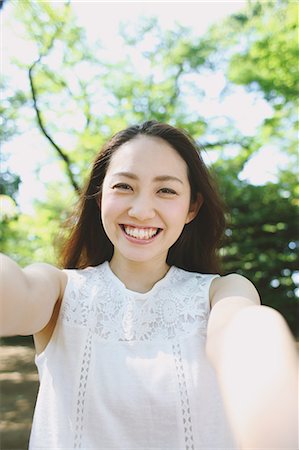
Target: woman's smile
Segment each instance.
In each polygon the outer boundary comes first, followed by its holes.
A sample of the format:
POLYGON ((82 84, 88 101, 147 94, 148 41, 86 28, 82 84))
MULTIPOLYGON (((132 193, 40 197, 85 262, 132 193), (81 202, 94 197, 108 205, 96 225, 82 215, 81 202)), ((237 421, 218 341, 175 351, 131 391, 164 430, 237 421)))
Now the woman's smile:
POLYGON ((139 227, 131 225, 120 224, 120 228, 121 228, 125 236, 130 242, 146 244, 147 243, 153 242, 158 235, 159 235, 162 230, 161 228, 151 227, 139 227))

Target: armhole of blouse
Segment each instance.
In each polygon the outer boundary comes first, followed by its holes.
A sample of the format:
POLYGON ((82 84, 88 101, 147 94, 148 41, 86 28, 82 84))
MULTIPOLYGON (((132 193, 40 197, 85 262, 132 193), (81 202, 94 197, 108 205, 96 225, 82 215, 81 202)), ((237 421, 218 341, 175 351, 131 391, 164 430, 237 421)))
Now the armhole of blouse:
POLYGON ((61 307, 62 307, 65 300, 68 295, 68 293, 72 284, 73 280, 73 275, 75 271, 72 269, 63 269, 63 271, 66 275, 67 277, 67 281, 65 287, 64 293, 61 302, 61 307))
POLYGON ((215 279, 220 277, 220 275, 218 274, 212 275, 210 275, 209 278, 207 285, 207 289, 206 293, 207 303, 208 314, 210 314, 211 310, 211 303, 210 292, 212 283, 215 279))
POLYGON ((54 329, 48 342, 46 346, 43 350, 43 351, 37 354, 36 352, 35 356, 35 364, 38 366, 44 358, 47 351, 54 337, 57 327, 59 321, 62 313, 62 310, 65 300, 67 297, 72 284, 73 277, 72 273, 72 269, 63 269, 63 271, 67 276, 67 280, 63 296, 61 300, 61 303, 58 315, 54 329))

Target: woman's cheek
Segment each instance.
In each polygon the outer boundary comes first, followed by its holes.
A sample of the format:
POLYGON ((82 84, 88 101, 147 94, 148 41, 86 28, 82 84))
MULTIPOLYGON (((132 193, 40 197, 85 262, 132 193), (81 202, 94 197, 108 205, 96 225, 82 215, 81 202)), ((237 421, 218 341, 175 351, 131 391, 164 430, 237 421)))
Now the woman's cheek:
POLYGON ((186 203, 186 202, 179 200, 181 201, 175 202, 174 202, 166 207, 166 210, 170 218, 171 215, 171 219, 175 220, 175 222, 173 223, 178 223, 179 219, 180 220, 184 221, 185 217, 187 216, 189 211, 189 207, 186 203))

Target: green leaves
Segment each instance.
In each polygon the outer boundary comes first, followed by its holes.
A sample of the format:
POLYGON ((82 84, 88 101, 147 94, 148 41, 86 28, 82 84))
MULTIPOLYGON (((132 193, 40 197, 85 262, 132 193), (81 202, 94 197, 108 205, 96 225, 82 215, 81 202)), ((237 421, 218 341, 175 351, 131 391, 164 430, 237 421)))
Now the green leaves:
POLYGON ((231 212, 227 233, 227 240, 223 250, 223 261, 225 273, 238 272, 254 281, 260 293, 263 304, 272 306, 279 310, 287 319, 290 326, 295 334, 298 334, 295 312, 297 302, 295 293, 296 287, 295 274, 299 264, 297 226, 299 219, 299 210, 286 186, 270 183, 260 186, 252 186, 243 181, 236 186, 234 178, 222 173, 219 177, 221 189, 231 212))
POLYGON ((279 97, 286 102, 290 101, 293 102, 298 93, 299 73, 298 64, 299 50, 298 46, 297 27, 298 5, 294 2, 288 2, 279 7, 272 5, 264 6, 262 10, 263 14, 254 17, 253 21, 248 21, 243 33, 247 36, 249 44, 244 50, 233 55, 229 67, 229 79, 235 83, 247 85, 256 85, 263 93, 268 100, 276 103, 279 97), (254 24, 254 28, 250 25, 254 24))
MULTIPOLYGON (((295 275, 298 252, 295 223, 298 219, 297 154, 297 135, 298 49, 296 33, 297 3, 288 1, 266 2, 251 2, 239 13, 212 27, 203 37, 180 24, 170 29, 163 29, 157 17, 144 18, 134 24, 128 22, 122 25, 120 32, 122 39, 120 57, 108 55, 103 46, 88 43, 84 29, 78 25, 70 2, 39 2, 25 0, 14 4, 14 17, 23 32, 23 37, 36 50, 18 64, 19 72, 31 79, 30 89, 18 86, 8 80, 5 89, 7 96, 2 139, 8 140, 21 130, 20 117, 24 118, 44 136, 46 145, 52 152, 52 158, 59 161, 64 180, 48 186, 48 197, 42 204, 37 202, 35 216, 19 215, 6 222, 3 233, 4 250, 23 264, 36 260, 57 261, 57 254, 53 249, 53 243, 67 211, 71 209, 77 197, 75 193, 83 184, 95 154, 112 134, 130 124, 150 119, 157 119, 185 129, 201 144, 205 144, 208 156, 211 149, 216 157, 213 169, 219 181, 219 185, 230 211, 227 240, 222 250, 225 273, 237 271, 252 279, 259 289, 263 302, 279 309, 284 315, 295 333, 294 309, 295 305, 295 275), (236 86, 240 86, 268 102, 272 110, 252 136, 241 134, 231 116, 219 122, 217 118, 223 119, 221 112, 207 118, 203 102, 209 95, 201 83, 202 75, 215 76, 218 72, 224 76, 226 84, 217 98, 220 107, 223 100, 236 86), (276 183, 254 186, 241 179, 240 174, 250 159, 270 145, 288 154, 289 165, 280 169, 279 178, 276 183)), ((19 180, 10 174, 13 191, 5 194, 16 197, 19 180)))

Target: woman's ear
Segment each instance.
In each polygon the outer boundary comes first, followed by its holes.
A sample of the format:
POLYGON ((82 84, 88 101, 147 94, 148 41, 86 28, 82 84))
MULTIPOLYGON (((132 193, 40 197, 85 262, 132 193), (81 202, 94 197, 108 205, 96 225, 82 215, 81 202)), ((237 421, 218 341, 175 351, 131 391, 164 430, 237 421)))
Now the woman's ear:
POLYGON ((194 201, 190 204, 190 208, 187 216, 186 223, 187 224, 191 222, 197 215, 201 207, 204 202, 204 199, 201 193, 198 193, 196 197, 196 200, 194 201))

